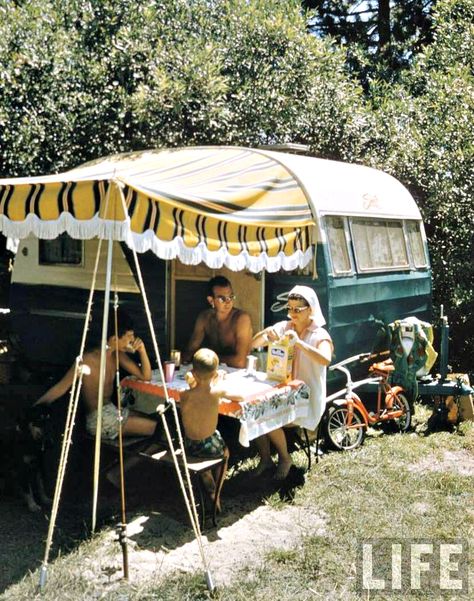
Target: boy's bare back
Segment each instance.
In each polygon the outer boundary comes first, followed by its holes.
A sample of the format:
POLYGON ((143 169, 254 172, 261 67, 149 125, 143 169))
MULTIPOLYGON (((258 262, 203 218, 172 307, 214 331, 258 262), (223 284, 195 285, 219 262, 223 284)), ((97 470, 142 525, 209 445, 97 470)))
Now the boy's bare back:
POLYGON ((189 374, 188 383, 191 389, 181 393, 181 412, 184 429, 187 438, 196 441, 205 439, 213 435, 217 428, 219 401, 225 397, 241 401, 241 397, 231 397, 226 394, 224 379, 225 374, 217 370, 219 362, 217 354, 210 349, 202 348, 193 355, 193 370, 189 374))
POLYGON ((186 436, 193 440, 201 440, 210 436, 214 433, 217 427, 219 402, 223 395, 221 391, 210 389, 199 385, 194 388, 181 393, 180 405, 183 424, 186 436))

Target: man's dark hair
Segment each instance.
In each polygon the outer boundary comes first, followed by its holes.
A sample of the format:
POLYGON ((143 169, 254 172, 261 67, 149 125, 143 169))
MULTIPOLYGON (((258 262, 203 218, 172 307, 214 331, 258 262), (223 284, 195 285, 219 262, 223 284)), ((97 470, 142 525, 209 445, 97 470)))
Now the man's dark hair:
MULTIPOLYGON (((119 308, 117 311, 117 334, 120 339, 125 333, 134 329, 134 325, 132 319, 127 312, 119 308)), ((107 334, 108 338, 115 336, 116 332, 115 325, 115 310, 111 308, 109 316, 107 334)))
POLYGON ((214 291, 213 290, 214 287, 228 287, 232 288, 231 282, 224 276, 219 275, 214 277, 208 282, 208 296, 213 296, 214 291))
MULTIPOLYGON (((102 312, 98 311, 91 323, 90 330, 85 350, 88 352, 95 350, 100 349, 101 345, 102 329, 102 312)), ((128 313, 122 309, 118 308, 117 313, 117 322, 118 338, 122 337, 127 331, 134 330, 134 325, 132 320, 128 313)), ((109 310, 109 313, 107 329, 107 341, 110 337, 115 336, 115 309, 111 306, 109 310)))

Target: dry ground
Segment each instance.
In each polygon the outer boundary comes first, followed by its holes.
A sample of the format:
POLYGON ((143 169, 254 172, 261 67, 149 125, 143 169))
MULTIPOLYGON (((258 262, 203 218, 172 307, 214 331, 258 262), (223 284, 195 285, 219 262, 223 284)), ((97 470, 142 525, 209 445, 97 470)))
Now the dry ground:
MULTIPOLYGON (((298 551, 305 537, 332 537, 331 530, 345 524, 327 502, 323 512, 315 498, 307 499, 308 491, 304 486, 301 502, 295 504, 279 501, 280 494, 270 476, 256 483, 245 470, 233 474, 224 487, 223 498, 224 512, 217 527, 206 530, 204 538, 204 550, 215 585, 232 585, 237 567, 247 569, 249 580, 264 565, 271 551, 279 553, 298 551)), ((145 465, 130 475, 128 482, 130 555, 130 577, 132 582, 146 583, 176 572, 204 571, 197 543, 188 524, 181 498, 172 480, 145 465)), ((361 471, 350 484, 361 498, 364 493, 363 481, 360 476, 367 469, 369 474, 385 464, 380 460, 386 455, 392 457, 403 448, 418 451, 403 467, 413 480, 410 490, 427 474, 474 476, 474 455, 472 447, 457 437, 443 436, 426 439, 426 446, 419 436, 413 433, 401 438, 383 437, 388 443, 368 445, 356 454, 340 454, 326 458, 312 470, 310 485, 317 491, 332 482, 334 489, 328 497, 340 499, 341 474, 350 466, 361 471), (334 481, 332 473, 337 468, 339 475, 334 481), (443 441, 440 448, 436 440, 443 441)), ((0 500, 0 529, 2 533, 0 549, 0 599, 19 600, 15 585, 26 575, 40 566, 43 554, 47 523, 45 516, 30 514, 18 500, 8 497, 0 500)), ((80 571, 92 584, 100 597, 117 589, 122 574, 122 556, 112 530, 105 529, 95 552, 77 556, 73 570, 80 571)), ((64 555, 78 547, 86 534, 89 517, 87 502, 76 503, 80 491, 70 485, 60 517, 55 538, 54 552, 64 555)), ((104 490, 100 500, 102 526, 116 523, 119 504, 118 496, 111 490, 104 490)), ((404 519, 430 515, 431 496, 422 497, 403 513, 404 519)), ((294 472, 294 484, 301 484, 301 471, 294 472)), ((370 494, 374 497, 378 494, 375 488, 370 494)))
MULTIPOLYGON (((237 564, 242 567, 251 563, 257 570, 266 553, 274 549, 293 549, 304 535, 324 533, 324 518, 313 511, 290 504, 283 505, 279 499, 288 490, 278 492, 278 488, 270 474, 257 482, 246 470, 232 474, 224 488, 222 497, 224 510, 215 529, 210 523, 204 531, 203 551, 216 584, 228 584, 237 564)), ((130 551, 130 577, 142 579, 175 571, 203 571, 203 561, 199 546, 190 527, 182 497, 172 474, 144 464, 129 475, 127 484, 128 510, 127 514, 130 551)), ((6 494, 0 501, 0 527, 2 544, 0 548, 0 593, 40 566, 43 558, 48 525, 47 514, 31 514, 21 499, 6 494)), ((90 501, 84 491, 69 483, 62 503, 54 538, 52 562, 58 551, 63 555, 78 546, 87 535, 90 522, 90 501), (82 495, 82 502, 76 500, 82 495)), ((105 485, 99 501, 99 525, 113 526, 120 521, 120 499, 115 490, 105 485)), ((105 558, 102 573, 103 579, 109 584, 121 578, 123 561, 118 541, 115 545, 116 554, 105 558)), ((298 486, 304 482, 303 468, 295 468, 292 482, 298 486)), ((93 558, 91 567, 83 566, 92 578, 97 578, 97 558, 93 558)), ((109 531, 110 543, 115 539, 115 532, 109 531)))

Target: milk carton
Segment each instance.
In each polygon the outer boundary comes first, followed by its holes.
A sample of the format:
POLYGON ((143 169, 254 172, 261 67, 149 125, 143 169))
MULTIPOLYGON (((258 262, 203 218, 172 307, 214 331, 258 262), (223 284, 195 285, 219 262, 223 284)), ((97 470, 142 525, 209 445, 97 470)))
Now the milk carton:
POLYGON ((286 382, 290 380, 292 376, 292 368, 294 353, 294 342, 289 336, 285 335, 277 341, 269 344, 268 348, 267 363, 267 375, 269 379, 275 380, 281 382, 286 382))

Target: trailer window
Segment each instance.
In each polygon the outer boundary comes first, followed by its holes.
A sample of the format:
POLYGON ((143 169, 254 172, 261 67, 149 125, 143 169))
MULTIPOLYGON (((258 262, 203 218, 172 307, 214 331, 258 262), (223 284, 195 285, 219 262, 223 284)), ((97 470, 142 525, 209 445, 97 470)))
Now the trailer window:
POLYGON ((83 246, 82 241, 71 238, 68 234, 64 233, 52 240, 39 240, 39 263, 43 265, 82 265, 83 259, 83 246))
POLYGON ((340 275, 349 273, 352 271, 345 231, 343 218, 336 216, 330 216, 325 219, 333 273, 336 275, 340 275))
POLYGON ((427 267, 427 260, 424 243, 421 232, 420 224, 415 221, 408 221, 406 224, 408 237, 409 241, 414 264, 416 268, 422 268, 427 267))
POLYGON ((352 219, 352 237, 358 270, 362 272, 380 270, 409 268, 408 256, 402 221, 352 219))

